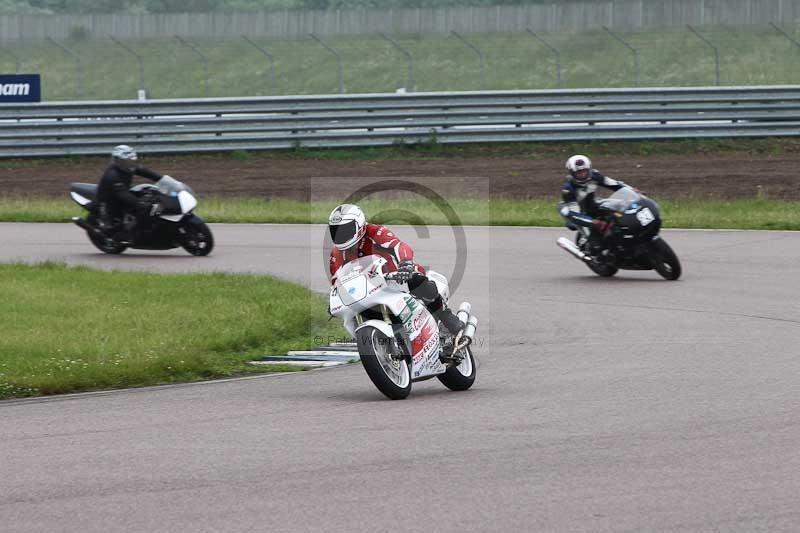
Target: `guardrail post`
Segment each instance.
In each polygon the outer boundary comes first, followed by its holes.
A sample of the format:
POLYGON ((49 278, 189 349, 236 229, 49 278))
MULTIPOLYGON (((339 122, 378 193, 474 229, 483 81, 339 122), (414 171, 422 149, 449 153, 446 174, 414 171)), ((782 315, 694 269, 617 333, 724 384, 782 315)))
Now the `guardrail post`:
POLYGON ((560 53, 556 48, 551 45, 538 35, 528 28, 526 29, 527 33, 531 35, 535 39, 551 51, 552 51, 555 57, 556 71, 556 84, 557 88, 561 88, 562 86, 561 70, 560 53))
POLYGON ((389 42, 400 52, 405 56, 408 64, 407 84, 408 90, 412 92, 416 90, 414 78, 414 71, 413 58, 411 54, 397 43, 396 41, 381 31, 380 36, 389 42))
POLYGON ((108 37, 115 43, 129 53, 135 57, 137 61, 139 69, 139 88, 142 90, 146 90, 145 86, 144 75, 144 68, 143 57, 132 49, 117 39, 112 35, 108 34, 108 37))
POLYGON ((204 71, 204 82, 205 96, 207 97, 209 94, 209 83, 208 64, 208 60, 206 56, 197 48, 177 35, 175 35, 175 39, 176 39, 183 45, 191 49, 195 54, 199 56, 202 62, 204 71))
POLYGON ((790 41, 794 45, 800 49, 800 43, 784 30, 771 21, 769 25, 790 41))
POLYGON ((451 31, 451 34, 473 51, 476 53, 479 59, 481 78, 480 87, 483 91, 485 88, 485 66, 484 55, 482 51, 455 31, 451 31))
POLYGON ((278 93, 277 86, 277 80, 275 72, 275 63, 273 55, 267 50, 253 41, 248 37, 246 35, 242 35, 243 40, 258 50, 268 59, 269 65, 269 77, 271 80, 272 91, 274 95, 278 93))
POLYGON ((687 28, 695 35, 700 39, 712 49, 714 53, 715 63, 716 85, 719 86, 720 84, 720 70, 719 53, 717 47, 715 46, 707 39, 697 31, 690 25, 686 24, 687 28))
POLYGON ((638 53, 637 49, 632 46, 627 42, 615 33, 611 31, 608 27, 604 26, 602 28, 612 37, 619 42, 629 49, 632 53, 632 71, 634 86, 639 88, 638 73, 638 53))
POLYGON ((309 33, 310 36, 327 50, 335 56, 337 61, 338 81, 338 89, 340 94, 344 93, 343 73, 342 60, 341 55, 335 50, 321 39, 313 33, 309 33))
POLYGON ((76 90, 78 98, 82 99, 84 95, 83 78, 80 57, 77 53, 68 48, 62 44, 47 36, 46 40, 50 42, 63 51, 70 57, 72 58, 75 63, 76 71, 76 90))

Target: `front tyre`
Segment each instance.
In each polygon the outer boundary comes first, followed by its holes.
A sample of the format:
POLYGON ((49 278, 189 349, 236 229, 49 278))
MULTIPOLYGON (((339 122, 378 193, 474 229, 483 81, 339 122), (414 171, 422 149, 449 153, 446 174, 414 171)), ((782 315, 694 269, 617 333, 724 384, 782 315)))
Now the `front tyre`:
POLYGON ((681 276, 682 270, 681 265, 678 258, 670 246, 663 239, 659 238, 651 242, 651 252, 653 255, 652 260, 656 271, 666 280, 676 280, 681 276))
POLYGON ((469 389, 475 381, 477 368, 470 346, 464 348, 466 356, 459 365, 448 368, 445 373, 437 375, 440 382, 453 391, 463 391, 469 389))
POLYGON ((178 231, 180 236, 180 245, 189 253, 195 256, 206 256, 212 251, 214 244, 213 236, 208 226, 198 218, 194 219, 182 224, 178 231))
POLYGON ((411 391, 411 368, 407 359, 394 357, 392 347, 396 344, 389 338, 376 328, 368 326, 356 332, 356 339, 361 361, 369 377, 378 390, 392 400, 405 399, 411 391))

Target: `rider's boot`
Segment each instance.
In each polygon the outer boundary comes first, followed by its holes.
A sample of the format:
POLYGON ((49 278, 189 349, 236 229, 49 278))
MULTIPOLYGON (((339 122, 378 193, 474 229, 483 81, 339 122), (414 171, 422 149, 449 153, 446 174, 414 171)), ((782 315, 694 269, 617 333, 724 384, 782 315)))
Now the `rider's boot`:
POLYGON ((464 324, 458 318, 449 308, 444 307, 433 313, 434 317, 441 322, 454 337, 463 330, 464 324))
POLYGON ((137 225, 137 220, 134 216, 123 223, 121 228, 113 235, 113 239, 119 244, 125 246, 132 246, 134 239, 134 229, 137 225))
POLYGON ((449 340, 443 347, 440 359, 445 363, 456 362, 453 357, 456 349, 462 342, 462 335, 465 326, 449 308, 443 306, 437 311, 433 312, 434 317, 442 323, 446 329, 450 332, 452 336, 449 340))

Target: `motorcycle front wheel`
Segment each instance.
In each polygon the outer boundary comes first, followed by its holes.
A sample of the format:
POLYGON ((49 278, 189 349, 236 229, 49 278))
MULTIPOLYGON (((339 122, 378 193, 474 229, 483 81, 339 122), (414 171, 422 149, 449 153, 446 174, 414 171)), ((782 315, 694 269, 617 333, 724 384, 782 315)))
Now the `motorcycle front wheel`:
POLYGON ((356 339, 360 358, 366 372, 373 383, 379 391, 392 400, 405 399, 411 391, 411 370, 409 361, 405 358, 399 358, 393 355, 392 347, 396 344, 393 341, 376 328, 367 326, 357 332, 356 339))
POLYGON ((669 245, 663 239, 659 238, 651 242, 651 250, 653 254, 653 261, 655 270, 666 280, 676 280, 681 276, 682 270, 681 265, 677 256, 669 245))
POLYGON ((214 239, 209 227, 203 221, 195 220, 183 224, 179 231, 181 236, 180 243, 183 248, 189 253, 195 256, 206 256, 212 251, 214 244, 214 239))

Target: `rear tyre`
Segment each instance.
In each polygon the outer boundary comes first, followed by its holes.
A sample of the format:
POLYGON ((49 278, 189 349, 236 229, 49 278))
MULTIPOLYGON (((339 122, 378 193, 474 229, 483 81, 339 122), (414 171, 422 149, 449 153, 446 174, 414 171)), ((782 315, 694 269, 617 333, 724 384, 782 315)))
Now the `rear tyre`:
MULTIPOLYGON (((612 277, 618 272, 618 268, 613 265, 606 263, 599 263, 587 262, 587 267, 600 277, 612 277)), ((580 232, 578 232, 575 241, 577 246, 583 251, 585 243, 588 239, 580 232)))
POLYGON ((651 243, 651 249, 653 256, 654 269, 666 280, 676 280, 681 276, 682 270, 679 260, 674 252, 664 239, 658 238, 651 243))
POLYGON ((401 360, 393 356, 393 347, 395 343, 389 338, 376 328, 368 326, 356 332, 356 338, 358 349, 363 366, 370 379, 379 391, 392 400, 405 399, 411 391, 411 370, 409 361, 404 356, 401 360))
POLYGON ((97 234, 88 230, 87 234, 90 240, 95 247, 107 254, 119 254, 126 250, 127 246, 119 244, 118 242, 111 238, 106 236, 97 234))
POLYGON ((181 236, 180 241, 181 246, 189 253, 195 256, 206 256, 212 251, 214 244, 213 236, 207 225, 203 221, 196 220, 183 224, 179 230, 181 236))
POLYGON ((613 265, 605 263, 595 263, 586 263, 588 267, 591 270, 599 276, 604 277, 612 277, 618 272, 618 268, 613 265))
POLYGON ((467 355, 459 365, 448 368, 444 374, 436 375, 440 382, 453 391, 463 391, 469 389, 475 383, 477 367, 470 347, 469 346, 464 349, 467 355))

